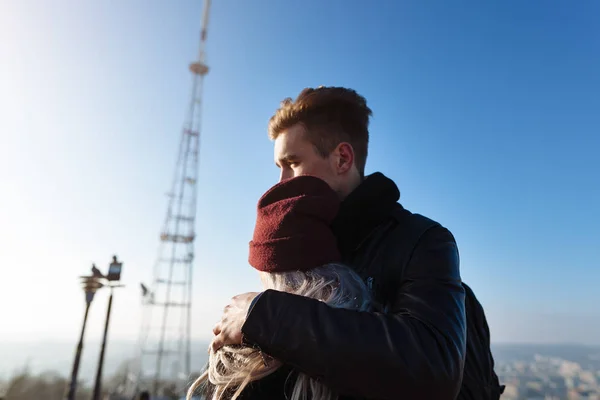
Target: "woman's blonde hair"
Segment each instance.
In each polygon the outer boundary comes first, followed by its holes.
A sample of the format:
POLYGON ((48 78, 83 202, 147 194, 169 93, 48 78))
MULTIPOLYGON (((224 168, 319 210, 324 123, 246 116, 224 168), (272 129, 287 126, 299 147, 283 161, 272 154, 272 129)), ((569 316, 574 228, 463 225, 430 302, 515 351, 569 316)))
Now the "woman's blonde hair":
MULTIPOLYGON (((265 289, 272 289, 312 298, 322 301, 333 307, 366 311, 372 306, 368 289, 360 277, 348 267, 338 264, 329 264, 312 270, 275 273, 260 272, 261 280, 265 289)), ((202 386, 213 385, 214 389, 209 400, 236 400, 249 383, 263 378, 273 373, 280 367, 281 363, 262 354, 256 349, 245 346, 225 346, 216 352, 210 352, 208 369, 191 385, 186 398, 190 400, 197 389, 202 386)), ((326 386, 304 374, 299 373, 294 384, 290 400, 301 400, 309 398, 317 400, 335 400, 338 396, 326 386)))

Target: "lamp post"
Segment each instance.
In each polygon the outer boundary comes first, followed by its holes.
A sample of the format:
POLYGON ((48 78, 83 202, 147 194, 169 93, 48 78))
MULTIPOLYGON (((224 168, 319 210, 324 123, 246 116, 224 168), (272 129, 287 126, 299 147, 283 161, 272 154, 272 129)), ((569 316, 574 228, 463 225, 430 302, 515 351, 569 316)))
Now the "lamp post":
POLYGON ((107 337, 113 298, 113 288, 122 287, 123 285, 116 284, 120 279, 122 268, 122 262, 117 261, 117 257, 113 255, 113 259, 109 267, 108 274, 104 277, 108 282, 108 287, 110 287, 110 293, 106 316, 102 345, 97 370, 92 400, 100 400, 101 392, 102 374, 107 337))
POLYGON ((134 393, 136 396, 140 394, 140 390, 143 386, 142 367, 144 351, 144 344, 146 340, 147 330, 147 314, 149 310, 145 306, 154 303, 154 294, 145 284, 140 282, 142 310, 143 315, 142 318, 142 326, 138 340, 139 350, 138 348, 139 354, 136 364, 136 374, 134 383, 134 393))
MULTIPOLYGON (((77 386, 77 380, 81 357, 82 353, 84 336, 88 317, 89 309, 97 290, 103 287, 103 285, 95 274, 88 276, 81 276, 85 297, 86 304, 84 317, 79 341, 76 350, 75 358, 72 369, 71 379, 67 396, 67 400, 74 400, 75 398, 77 386)), ((93 272, 96 266, 92 266, 92 270, 93 272)))

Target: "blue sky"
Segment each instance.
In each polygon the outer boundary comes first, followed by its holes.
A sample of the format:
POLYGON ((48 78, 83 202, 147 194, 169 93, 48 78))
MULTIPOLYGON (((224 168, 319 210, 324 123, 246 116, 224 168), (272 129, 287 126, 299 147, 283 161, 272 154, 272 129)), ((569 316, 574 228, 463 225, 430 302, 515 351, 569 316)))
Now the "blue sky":
MULTIPOLYGON (((404 206, 438 220, 454 232, 460 247, 463 278, 473 287, 486 308, 494 341, 561 341, 598 343, 600 335, 599 248, 600 223, 600 111, 600 3, 590 0, 573 3, 553 1, 454 2, 436 1, 312 1, 296 2, 223 0, 213 2, 207 49, 211 71, 206 79, 200 174, 194 335, 206 339, 230 296, 259 288, 258 279, 247 263, 247 243, 253 230, 255 201, 278 177, 266 131, 267 121, 284 96, 295 96, 305 86, 336 85, 351 86, 365 96, 374 112, 367 172, 382 171, 398 183, 404 206)), ((180 133, 191 89, 187 65, 196 56, 202 6, 200 1, 47 2, 21 1, 0 4, 0 178, 3 184, 0 214, 0 262, 9 277, 0 281, 0 302, 3 306, 2 339, 77 338, 84 298, 75 276, 86 273, 92 260, 106 267, 113 252, 125 261, 123 278, 128 287, 116 296, 111 337, 136 337, 139 320, 138 281, 150 281, 180 133)), ((106 294, 100 294, 91 315, 89 337, 100 336, 106 294)))

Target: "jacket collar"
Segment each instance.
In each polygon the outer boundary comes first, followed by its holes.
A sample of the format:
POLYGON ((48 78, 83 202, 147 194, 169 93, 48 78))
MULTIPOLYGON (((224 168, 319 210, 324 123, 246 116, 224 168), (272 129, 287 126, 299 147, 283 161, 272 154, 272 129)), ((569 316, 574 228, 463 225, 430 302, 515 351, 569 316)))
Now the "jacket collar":
POLYGON ((376 172, 366 177, 356 189, 348 195, 341 205, 338 214, 332 224, 332 228, 337 238, 341 253, 346 256, 357 248, 370 233, 388 218, 400 198, 400 192, 395 183, 380 172, 376 172))

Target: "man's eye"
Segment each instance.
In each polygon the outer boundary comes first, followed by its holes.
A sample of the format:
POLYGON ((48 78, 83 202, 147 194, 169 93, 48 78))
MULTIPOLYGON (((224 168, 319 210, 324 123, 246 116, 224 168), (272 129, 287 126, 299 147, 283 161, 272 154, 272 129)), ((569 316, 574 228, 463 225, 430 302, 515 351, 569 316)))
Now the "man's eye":
POLYGON ((295 162, 291 162, 290 161, 289 166, 293 168, 298 166, 299 164, 299 162, 297 162, 293 161, 295 162))

